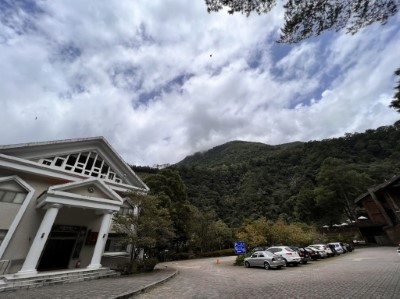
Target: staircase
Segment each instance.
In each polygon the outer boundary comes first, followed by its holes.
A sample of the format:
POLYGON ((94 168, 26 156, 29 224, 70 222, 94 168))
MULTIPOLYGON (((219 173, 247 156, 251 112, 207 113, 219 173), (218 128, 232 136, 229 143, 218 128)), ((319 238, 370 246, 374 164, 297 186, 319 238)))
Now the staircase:
POLYGON ((30 276, 22 276, 20 277, 12 275, 8 275, 0 276, 0 293, 2 292, 14 290, 19 289, 30 288, 34 288, 49 285, 69 283, 98 279, 111 277, 115 277, 121 274, 108 268, 101 268, 96 270, 84 269, 78 269, 61 271, 39 272, 38 274, 30 276))

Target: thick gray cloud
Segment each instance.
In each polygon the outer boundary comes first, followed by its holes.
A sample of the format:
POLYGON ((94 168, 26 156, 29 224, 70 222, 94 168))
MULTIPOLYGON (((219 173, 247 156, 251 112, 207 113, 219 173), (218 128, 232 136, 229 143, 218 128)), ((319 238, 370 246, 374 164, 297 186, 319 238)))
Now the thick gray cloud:
POLYGON ((22 5, 7 1, 0 14, 0 97, 2 125, 0 129, 0 144, 6 144, 104 135, 129 163, 146 165, 174 163, 188 155, 236 139, 276 144, 293 141, 306 141, 340 136, 347 132, 354 132, 391 124, 399 118, 397 113, 388 107, 393 93, 394 81, 393 73, 400 60, 400 32, 398 15, 385 26, 374 25, 353 36, 337 33, 329 33, 293 46, 275 44, 283 18, 282 9, 278 7, 267 15, 246 17, 241 15, 207 14, 204 1, 169 0, 147 1, 43 1, 22 5))

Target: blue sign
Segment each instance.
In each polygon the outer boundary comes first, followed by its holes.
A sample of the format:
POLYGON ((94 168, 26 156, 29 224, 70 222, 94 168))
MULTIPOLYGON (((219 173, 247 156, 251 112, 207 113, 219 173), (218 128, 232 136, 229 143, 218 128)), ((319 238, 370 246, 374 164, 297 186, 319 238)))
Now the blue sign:
POLYGON ((234 244, 235 254, 246 254, 246 243, 244 242, 235 242, 234 244))

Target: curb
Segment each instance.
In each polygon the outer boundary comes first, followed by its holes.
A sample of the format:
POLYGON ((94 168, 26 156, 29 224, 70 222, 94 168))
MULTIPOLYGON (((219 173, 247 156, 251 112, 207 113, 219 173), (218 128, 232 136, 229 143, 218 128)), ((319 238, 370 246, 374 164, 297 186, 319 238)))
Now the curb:
POLYGON ((113 299, 125 299, 132 298, 153 288, 159 285, 164 283, 173 278, 180 273, 178 272, 180 271, 176 270, 168 276, 160 280, 149 284, 144 286, 139 289, 123 293, 123 294, 113 297, 113 299))

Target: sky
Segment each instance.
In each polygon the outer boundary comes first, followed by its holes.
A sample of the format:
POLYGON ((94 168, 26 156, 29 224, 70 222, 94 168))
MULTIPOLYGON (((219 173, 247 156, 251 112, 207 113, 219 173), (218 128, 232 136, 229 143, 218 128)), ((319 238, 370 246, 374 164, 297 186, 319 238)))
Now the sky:
POLYGON ((127 163, 137 165, 173 164, 196 152, 201 152, 232 140, 254 141, 273 145, 296 141, 322 140, 392 124, 400 118, 400 114, 388 106, 393 98, 396 79, 393 72, 400 66, 400 14, 392 17, 386 25, 371 25, 353 36, 340 32, 329 32, 295 45, 276 44, 283 21, 283 9, 277 6, 269 14, 245 16, 240 14, 229 15, 225 12, 208 14, 203 0, 108 0, 28 1, 0 0, 0 145, 100 136, 104 136, 127 163))

